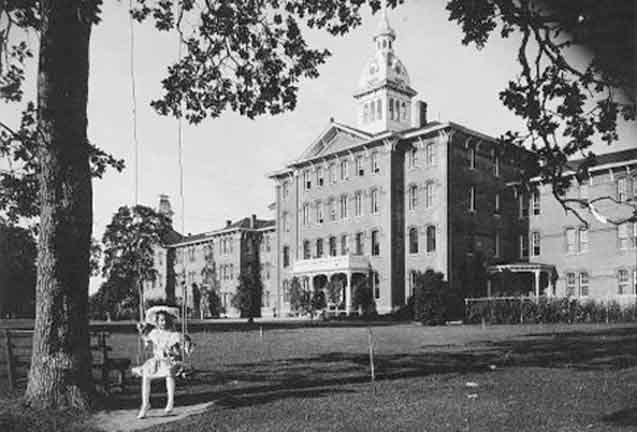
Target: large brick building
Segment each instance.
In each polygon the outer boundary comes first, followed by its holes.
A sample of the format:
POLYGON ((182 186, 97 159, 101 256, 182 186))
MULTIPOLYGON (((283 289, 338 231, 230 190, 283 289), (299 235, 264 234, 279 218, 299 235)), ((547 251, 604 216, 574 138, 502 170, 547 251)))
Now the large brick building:
POLYGON ((322 289, 330 281, 342 288, 341 302, 345 311, 350 313, 353 287, 372 269, 375 301, 378 313, 387 313, 403 305, 412 292, 414 272, 430 269, 442 272, 452 285, 458 288, 469 286, 471 262, 479 251, 488 262, 509 261, 517 258, 517 245, 513 241, 528 230, 528 222, 514 217, 516 200, 507 183, 517 179, 514 148, 505 149, 492 138, 458 124, 427 121, 426 103, 414 100, 417 91, 411 88, 407 70, 394 52, 395 35, 384 14, 374 37, 375 54, 365 66, 355 95, 358 123, 355 127, 332 121, 295 161, 270 176, 275 185, 277 235, 276 246, 280 258, 276 276, 281 289, 278 308, 284 312, 289 309, 288 292, 291 279, 296 276, 307 289, 322 289))
MULTIPOLYGON (((198 297, 208 289, 214 288, 220 297, 225 316, 236 317, 240 313, 231 304, 231 300, 237 290, 240 273, 252 271, 252 266, 256 266, 260 269, 263 286, 262 316, 272 316, 274 312, 274 294, 276 290, 272 276, 275 264, 271 246, 274 241, 274 221, 259 219, 254 215, 233 222, 229 219, 223 228, 204 233, 184 236, 174 236, 165 244, 155 248, 155 266, 158 276, 155 281, 145 283, 145 299, 166 299, 174 296, 177 302, 182 303, 185 289, 188 303, 195 316, 209 316, 202 308, 202 301, 197 301, 198 297)), ((165 195, 160 200, 159 211, 171 215, 170 205, 165 195)))

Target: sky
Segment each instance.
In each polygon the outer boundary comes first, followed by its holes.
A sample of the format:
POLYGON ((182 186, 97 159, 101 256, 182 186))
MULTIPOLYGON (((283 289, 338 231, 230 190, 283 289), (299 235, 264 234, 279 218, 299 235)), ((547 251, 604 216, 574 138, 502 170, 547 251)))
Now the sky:
MULTIPOLYGON (((356 106, 353 97, 363 66, 374 53, 372 39, 379 17, 364 9, 363 24, 342 38, 316 31, 306 34, 311 46, 330 49, 332 55, 320 69, 319 79, 301 81, 297 107, 294 112, 250 120, 230 111, 196 126, 183 123, 184 208, 183 233, 199 233, 222 227, 227 219, 235 220, 253 214, 267 219, 274 216, 266 207, 274 201, 274 188, 266 173, 280 169, 293 160, 325 129, 331 117, 340 122, 355 125, 356 106)), ((520 70, 515 58, 519 38, 504 40, 495 35, 482 51, 461 44, 462 34, 458 25, 449 21, 444 0, 406 0, 404 5, 388 12, 389 20, 397 35, 395 51, 407 69, 417 98, 428 102, 429 119, 455 122, 495 137, 508 130, 522 130, 521 122, 500 103, 497 95, 520 70)), ((94 144, 117 157, 126 160, 127 168, 122 174, 111 170, 100 180, 94 181, 94 237, 101 239, 104 229, 119 206, 135 204, 135 190, 130 33, 127 9, 128 2, 107 0, 103 7, 102 22, 92 30, 87 136, 94 144)), ((158 115, 148 104, 161 95, 161 79, 167 75, 167 66, 178 59, 178 42, 175 34, 159 34, 150 23, 134 25, 134 76, 136 99, 137 139, 139 147, 139 202, 156 208, 160 194, 169 194, 175 213, 175 228, 181 232, 178 149, 178 124, 175 119, 158 115)), ((637 142, 636 126, 620 125, 620 143, 613 146, 612 151, 627 148, 637 142)), ((91 292, 97 289, 100 279, 92 279, 91 292)), ((596 152, 608 151, 606 147, 596 146, 596 152)))

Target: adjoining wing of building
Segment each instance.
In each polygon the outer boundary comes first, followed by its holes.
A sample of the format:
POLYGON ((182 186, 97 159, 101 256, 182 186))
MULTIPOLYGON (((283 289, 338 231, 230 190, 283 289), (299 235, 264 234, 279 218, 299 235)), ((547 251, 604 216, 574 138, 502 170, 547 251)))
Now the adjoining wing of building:
MULTIPOLYGON (((208 247, 212 250, 225 303, 236 289, 238 272, 252 260, 262 269, 265 285, 262 314, 290 314, 289 292, 291 279, 297 278, 306 289, 324 289, 330 281, 341 289, 340 311, 351 314, 353 288, 372 272, 376 311, 387 314, 403 306, 412 293, 415 273, 429 269, 442 272, 452 288, 465 297, 508 294, 563 295, 606 297, 612 295, 635 295, 635 224, 616 226, 592 218, 588 229, 573 215, 567 215, 552 195, 550 186, 540 185, 529 194, 516 187, 521 148, 504 146, 493 138, 457 123, 428 120, 426 103, 417 100, 406 69, 395 53, 396 35, 383 13, 373 40, 375 53, 364 67, 354 97, 358 120, 355 126, 331 120, 295 161, 268 175, 275 187, 274 221, 262 221, 252 217, 208 233, 185 237, 168 247, 176 250, 176 266, 186 266, 186 284, 201 283, 197 276, 203 261, 191 257, 204 256, 208 247), (517 287, 506 287, 499 276, 506 272, 520 273, 517 287), (489 282, 476 284, 486 266, 489 282), (256 247, 264 253, 251 256, 256 247)), ((624 201, 637 196, 637 149, 599 156, 586 184, 575 183, 568 193, 591 197, 608 195, 624 201)), ((599 206, 602 212, 617 212, 613 206, 599 206)))

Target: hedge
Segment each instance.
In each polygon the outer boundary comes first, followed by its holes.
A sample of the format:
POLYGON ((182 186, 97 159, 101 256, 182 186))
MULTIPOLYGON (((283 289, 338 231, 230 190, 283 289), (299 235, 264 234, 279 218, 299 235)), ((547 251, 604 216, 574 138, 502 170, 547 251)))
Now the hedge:
POLYGON ((624 302, 620 303, 614 300, 605 301, 588 299, 565 298, 529 297, 502 297, 504 298, 465 299, 465 322, 473 324, 481 323, 496 324, 566 323, 605 323, 636 322, 637 306, 636 301, 624 302))

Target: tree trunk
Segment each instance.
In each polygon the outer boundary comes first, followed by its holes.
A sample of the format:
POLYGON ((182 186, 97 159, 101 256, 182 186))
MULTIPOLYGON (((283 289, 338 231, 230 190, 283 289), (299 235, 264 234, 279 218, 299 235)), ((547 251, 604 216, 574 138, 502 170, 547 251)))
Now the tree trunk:
POLYGON ((89 64, 89 44, 92 19, 91 2, 80 0, 40 0, 42 20, 40 39, 38 82, 38 154, 41 164, 39 197, 41 201, 37 268, 36 315, 31 367, 25 398, 29 404, 38 406, 87 408, 93 391, 89 348, 88 313, 89 252, 92 224, 92 194, 88 155, 87 128, 87 103, 89 64))

